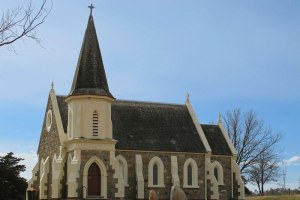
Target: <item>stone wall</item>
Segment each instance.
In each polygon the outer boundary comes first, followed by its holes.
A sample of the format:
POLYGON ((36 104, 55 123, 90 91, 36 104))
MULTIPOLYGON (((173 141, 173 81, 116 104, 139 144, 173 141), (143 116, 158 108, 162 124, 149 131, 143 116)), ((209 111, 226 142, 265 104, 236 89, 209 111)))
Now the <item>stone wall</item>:
MULTIPOLYGON (((55 117, 53 110, 53 109, 50 96, 49 96, 44 117, 44 121, 42 127, 41 135, 38 149, 39 161, 41 161, 43 157, 44 161, 49 155, 49 169, 47 189, 47 195, 49 199, 51 196, 51 186, 52 168, 51 164, 53 159, 54 154, 59 155, 59 151, 60 141, 58 133, 58 130, 55 117), (52 111, 52 123, 50 131, 48 133, 46 126, 46 121, 47 113, 50 108, 52 111)), ((38 173, 38 175, 37 184, 33 184, 36 188, 34 189, 38 189, 40 177, 40 173, 38 173)))
POLYGON ((205 164, 205 155, 203 154, 176 153, 164 152, 150 152, 128 151, 120 151, 116 150, 116 155, 121 154, 126 160, 128 164, 128 184, 129 186, 125 188, 125 199, 135 199, 137 193, 136 184, 135 155, 139 153, 142 157, 143 165, 144 183, 144 198, 148 199, 150 189, 151 190, 155 190, 160 200, 166 199, 170 199, 170 192, 173 185, 172 183, 171 164, 171 156, 177 156, 178 168, 178 173, 180 181, 181 188, 183 184, 183 166, 185 162, 189 157, 195 160, 198 166, 198 173, 199 181, 198 179, 199 188, 183 188, 189 200, 196 199, 205 199, 205 187, 204 182, 205 164), (148 187, 148 165, 150 161, 154 156, 158 156, 162 161, 164 165, 164 182, 165 188, 148 187))
POLYGON ((228 198, 231 197, 232 192, 232 176, 231 161, 231 157, 229 156, 216 155, 212 155, 211 158, 211 162, 216 161, 218 161, 221 165, 223 169, 223 177, 224 185, 219 185, 219 194, 222 190, 224 194, 225 193, 224 190, 225 190, 228 197, 228 198))
POLYGON ((107 170, 107 199, 114 198, 115 194, 117 191, 116 187, 117 179, 113 178, 113 174, 115 173, 115 170, 113 170, 111 165, 110 164, 110 153, 109 151, 83 150, 81 152, 81 161, 80 172, 79 172, 81 175, 79 179, 78 180, 78 191, 79 197, 83 198, 83 174, 84 168, 89 159, 95 156, 99 157, 103 162, 104 163, 107 170))
POLYGON ((233 199, 238 199, 239 194, 238 189, 239 187, 238 182, 235 177, 236 177, 236 173, 233 173, 233 189, 234 187, 233 192, 233 199))

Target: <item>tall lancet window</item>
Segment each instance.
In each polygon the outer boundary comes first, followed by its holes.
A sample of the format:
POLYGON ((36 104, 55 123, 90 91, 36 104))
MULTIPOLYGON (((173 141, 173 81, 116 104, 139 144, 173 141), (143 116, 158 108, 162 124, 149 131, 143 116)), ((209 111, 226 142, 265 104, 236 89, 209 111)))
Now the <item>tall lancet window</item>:
POLYGON ((188 184, 186 185, 191 186, 192 186, 193 182, 193 173, 192 169, 193 171, 192 166, 190 163, 187 168, 187 175, 188 173, 187 180, 188 178, 187 182, 188 184))
POLYGON ((95 111, 93 113, 93 136, 98 136, 98 129, 99 131, 98 126, 98 113, 99 112, 95 111))
POLYGON ((156 162, 153 166, 153 185, 158 185, 158 166, 156 162))

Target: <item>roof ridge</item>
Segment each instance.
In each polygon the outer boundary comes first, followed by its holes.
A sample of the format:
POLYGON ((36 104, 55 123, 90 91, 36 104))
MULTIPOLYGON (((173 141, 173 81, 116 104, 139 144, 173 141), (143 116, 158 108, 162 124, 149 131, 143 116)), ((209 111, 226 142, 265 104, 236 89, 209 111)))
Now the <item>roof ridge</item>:
POLYGON ((133 100, 115 99, 117 100, 114 102, 118 102, 131 103, 136 103, 151 104, 156 104, 163 105, 178 106, 185 106, 185 104, 168 103, 160 102, 149 101, 133 100))

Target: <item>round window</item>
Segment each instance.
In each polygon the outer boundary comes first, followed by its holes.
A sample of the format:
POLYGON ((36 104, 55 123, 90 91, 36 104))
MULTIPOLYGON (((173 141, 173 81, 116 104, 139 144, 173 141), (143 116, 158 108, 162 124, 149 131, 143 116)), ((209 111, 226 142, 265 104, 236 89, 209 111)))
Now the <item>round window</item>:
POLYGON ((50 131, 52 124, 52 111, 50 110, 48 110, 46 120, 46 127, 48 132, 50 132, 50 131))

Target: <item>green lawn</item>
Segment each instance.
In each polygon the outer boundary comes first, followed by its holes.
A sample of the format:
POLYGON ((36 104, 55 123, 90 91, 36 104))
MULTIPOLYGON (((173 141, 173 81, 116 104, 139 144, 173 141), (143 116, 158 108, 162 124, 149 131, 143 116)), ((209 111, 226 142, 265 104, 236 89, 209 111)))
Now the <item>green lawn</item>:
POLYGON ((273 196, 257 197, 246 197, 246 200, 300 200, 300 195, 291 195, 289 196, 273 196))

